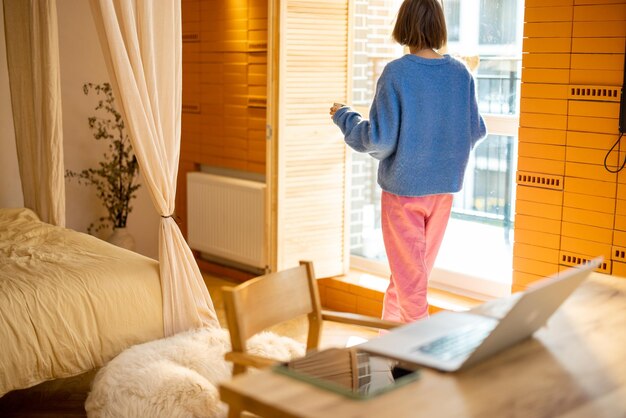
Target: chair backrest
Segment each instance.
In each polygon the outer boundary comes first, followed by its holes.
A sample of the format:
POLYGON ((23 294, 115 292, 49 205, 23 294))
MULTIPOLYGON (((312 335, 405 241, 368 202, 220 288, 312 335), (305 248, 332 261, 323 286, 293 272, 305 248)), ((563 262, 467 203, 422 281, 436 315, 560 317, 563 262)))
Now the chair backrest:
POLYGON ((302 261, 298 267, 272 273, 255 278, 235 287, 226 287, 222 288, 224 304, 228 326, 231 338, 232 351, 242 353, 246 352, 246 341, 255 334, 272 326, 305 314, 308 316, 309 326, 307 342, 307 349, 316 348, 320 339, 322 319, 320 300, 312 262, 302 261))

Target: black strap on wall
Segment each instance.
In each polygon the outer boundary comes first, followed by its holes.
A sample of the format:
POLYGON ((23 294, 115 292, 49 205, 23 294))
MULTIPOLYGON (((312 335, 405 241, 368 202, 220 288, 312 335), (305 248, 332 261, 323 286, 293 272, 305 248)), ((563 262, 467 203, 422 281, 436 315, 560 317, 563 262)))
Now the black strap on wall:
POLYGON ((626 88, 626 48, 625 46, 624 61, 624 72, 622 89, 620 99, 619 127, 618 125, 619 135, 616 141, 610 149, 605 156, 604 162, 604 166, 606 170, 612 173, 617 173, 621 171, 626 165, 626 156, 620 166, 616 169, 612 169, 608 167, 607 162, 609 156, 615 149, 617 146, 618 158, 621 153, 621 139, 623 135, 626 128, 626 96, 625 92, 626 88))

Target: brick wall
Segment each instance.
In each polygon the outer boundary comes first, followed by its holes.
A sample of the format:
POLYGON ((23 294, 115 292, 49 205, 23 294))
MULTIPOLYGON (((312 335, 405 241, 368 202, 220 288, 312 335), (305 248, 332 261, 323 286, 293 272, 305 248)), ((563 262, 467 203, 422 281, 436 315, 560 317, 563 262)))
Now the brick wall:
MULTIPOLYGON (((391 38, 392 25, 397 11, 396 0, 355 0, 354 45, 353 76, 353 92, 352 105, 366 107, 370 105, 375 91, 376 82, 387 62, 399 56, 398 47, 391 38)), ((372 201, 376 183, 376 161, 366 154, 353 153, 351 196, 351 212, 350 247, 352 252, 364 253, 363 221, 370 221, 364 218, 364 206, 372 201)), ((374 216, 375 222, 379 223, 379 216, 374 216)), ((378 200, 373 205, 379 206, 378 200)))

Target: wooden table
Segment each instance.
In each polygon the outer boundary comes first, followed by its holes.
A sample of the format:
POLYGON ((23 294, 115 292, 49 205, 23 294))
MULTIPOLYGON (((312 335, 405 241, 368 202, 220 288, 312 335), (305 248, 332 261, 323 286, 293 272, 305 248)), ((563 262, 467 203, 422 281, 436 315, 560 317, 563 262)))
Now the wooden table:
POLYGON ((518 417, 522 418, 541 417, 593 418, 614 417, 626 417, 626 279, 593 273, 551 318, 547 327, 540 330, 531 338, 463 372, 447 374, 424 368, 419 380, 367 401, 352 400, 268 370, 243 375, 221 385, 219 389, 223 401, 264 417, 391 417, 518 417))

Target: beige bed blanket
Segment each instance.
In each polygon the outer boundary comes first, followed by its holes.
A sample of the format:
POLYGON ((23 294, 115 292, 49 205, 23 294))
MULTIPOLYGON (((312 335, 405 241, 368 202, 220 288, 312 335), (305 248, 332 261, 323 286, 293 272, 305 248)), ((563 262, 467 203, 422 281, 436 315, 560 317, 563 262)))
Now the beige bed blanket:
POLYGON ((163 337, 162 300, 157 261, 114 246, 94 237, 41 222, 33 212, 27 209, 0 209, 0 396, 13 389, 25 388, 50 379, 73 376, 100 366, 131 345, 163 337))

